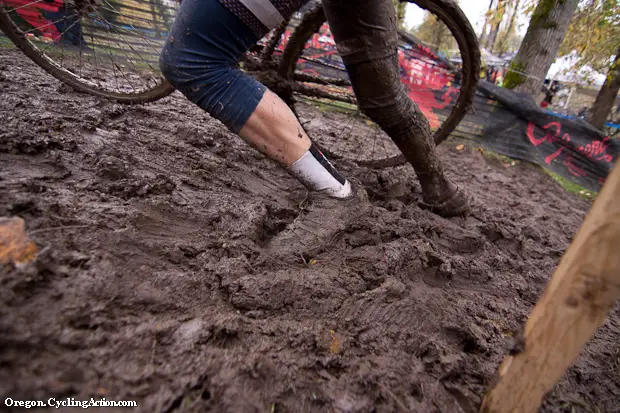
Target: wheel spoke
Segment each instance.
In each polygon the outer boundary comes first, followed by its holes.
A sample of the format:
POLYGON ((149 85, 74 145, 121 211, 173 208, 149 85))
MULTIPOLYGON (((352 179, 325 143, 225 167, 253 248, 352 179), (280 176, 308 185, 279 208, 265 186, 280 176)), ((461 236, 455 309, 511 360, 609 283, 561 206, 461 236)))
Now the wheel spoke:
POLYGON ((39 3, 43 2, 45 0, 37 0, 30 3, 14 8, 10 10, 7 11, 9 12, 16 11, 33 5, 39 3))
POLYGON ((151 24, 151 23, 156 24, 154 21, 137 16, 131 15, 125 15, 112 8, 99 5, 98 8, 101 9, 108 11, 117 15, 121 16, 126 19, 130 19, 134 20, 151 24))
POLYGON ((55 24, 65 20, 67 19, 67 16, 64 16, 66 17, 60 19, 46 24, 41 26, 35 27, 31 29, 24 32, 22 33, 26 34, 31 33, 35 31, 39 30, 43 28, 48 27, 55 24))
MULTIPOLYGON (((59 39, 63 37, 64 33, 65 34, 79 22, 79 20, 77 20, 74 22, 68 27, 59 35, 59 39)), ((44 53, 48 50, 50 46, 54 44, 53 42, 49 42, 46 47, 41 50, 42 53, 44 53)))
MULTIPOLYGON (((116 68, 120 72, 122 77, 123 77, 134 92, 135 94, 136 90, 136 89, 132 82, 130 81, 123 71, 121 67, 115 60, 111 52, 109 47, 106 49, 109 55, 112 65, 113 69, 116 68)), ((101 22, 106 28, 110 34, 112 34, 107 24, 97 19, 94 19, 101 22)), ((120 42, 119 45, 120 47, 120 42)), ((118 88, 118 83, 117 86, 118 88)))
MULTIPOLYGON (((136 55, 150 67, 153 72, 155 72, 156 71, 151 64, 144 59, 141 54, 136 51, 131 44, 130 44, 123 39, 121 34, 121 39, 136 55)), ((134 60, 128 59, 132 65, 133 65, 136 70, 137 73, 141 73, 141 72, 137 67, 133 61, 134 60)), ((96 11, 97 15, 105 21, 105 23, 110 24, 98 11, 96 11)), ((118 47, 122 47, 120 43, 115 39, 115 42, 120 46, 118 47)))
MULTIPOLYGON (((158 56, 160 52, 161 51, 157 49, 153 47, 153 46, 146 37, 139 32, 133 25, 129 24, 129 25, 135 32, 137 34, 154 50, 158 56)), ((113 11, 117 13, 117 14, 125 17, 125 16, 113 7, 107 0, 102 0, 109 6, 113 9, 113 11)), ((118 26, 108 22, 108 24, 112 24, 111 25, 127 32, 133 34, 132 32, 120 26, 118 26)))
POLYGON ((97 60, 96 47, 97 49, 96 44, 91 32, 91 40, 93 44, 92 50, 93 52, 93 56, 95 64, 95 68, 97 85, 101 88, 101 84, 100 81, 101 77, 99 72, 99 68, 97 60))

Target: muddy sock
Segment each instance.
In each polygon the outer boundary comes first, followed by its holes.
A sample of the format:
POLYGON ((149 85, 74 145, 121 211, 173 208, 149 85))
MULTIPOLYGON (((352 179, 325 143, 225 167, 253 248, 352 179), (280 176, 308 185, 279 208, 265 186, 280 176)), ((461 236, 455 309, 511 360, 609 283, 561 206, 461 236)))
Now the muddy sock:
POLYGON ((289 167, 288 171, 310 190, 323 192, 335 198, 345 198, 350 196, 352 192, 350 183, 342 176, 316 147, 313 144, 310 149, 298 160, 289 167))

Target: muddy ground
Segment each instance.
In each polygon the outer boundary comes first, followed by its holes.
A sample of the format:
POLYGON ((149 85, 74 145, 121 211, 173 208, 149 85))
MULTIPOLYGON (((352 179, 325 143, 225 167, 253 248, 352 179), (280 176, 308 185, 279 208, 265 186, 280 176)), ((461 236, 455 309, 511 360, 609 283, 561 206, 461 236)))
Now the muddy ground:
MULTIPOLYGON (((291 178, 178 95, 147 106, 124 107, 70 91, 14 50, 0 50, 0 216, 20 215, 42 251, 34 264, 3 272, 0 279, 0 397, 27 400, 69 397, 80 399, 103 396, 109 399, 137 401, 141 412, 474 412, 498 365, 537 300, 588 209, 590 204, 566 192, 539 169, 521 163, 509 168, 469 147, 459 153, 452 142, 439 148, 451 177, 477 199, 473 215, 467 218, 443 219, 417 207, 419 190, 410 168, 367 170, 345 162, 339 168, 363 181, 373 201, 370 214, 350 226, 312 266, 301 260, 279 263, 265 258, 262 246, 296 217, 306 192, 291 178)), ((545 402, 542 412, 620 412, 620 318, 616 308, 584 353, 545 402)))

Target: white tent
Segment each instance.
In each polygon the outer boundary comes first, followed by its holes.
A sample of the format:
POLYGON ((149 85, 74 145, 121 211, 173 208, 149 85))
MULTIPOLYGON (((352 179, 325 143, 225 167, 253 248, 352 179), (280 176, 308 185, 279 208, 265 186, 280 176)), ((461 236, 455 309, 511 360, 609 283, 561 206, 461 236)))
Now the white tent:
POLYGON ((602 86, 606 79, 606 75, 598 72, 588 65, 582 67, 578 69, 575 67, 579 60, 579 54, 574 50, 571 54, 560 57, 557 58, 547 74, 547 78, 560 81, 561 82, 575 84, 582 86, 602 86))

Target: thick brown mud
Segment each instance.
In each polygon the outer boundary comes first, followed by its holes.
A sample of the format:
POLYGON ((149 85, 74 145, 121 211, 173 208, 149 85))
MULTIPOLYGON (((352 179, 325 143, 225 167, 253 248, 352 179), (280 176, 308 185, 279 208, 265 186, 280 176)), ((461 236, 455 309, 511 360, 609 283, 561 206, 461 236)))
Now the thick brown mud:
MULTIPOLYGON (((297 216, 306 191, 292 178, 178 95, 150 105, 125 107, 70 91, 14 50, 0 50, 0 216, 21 216, 41 251, 35 263, 2 272, 0 279, 0 397, 18 400, 46 400, 51 397, 98 398, 138 401, 139 412, 475 412, 500 362, 536 302, 589 208, 589 204, 566 192, 537 168, 522 164, 509 167, 470 148, 460 152, 449 142, 438 150, 450 177, 476 198, 473 214, 466 218, 443 219, 417 207, 421 191, 409 167, 375 171, 340 161, 339 168, 364 182, 373 204, 370 213, 350 225, 311 265, 301 258, 287 262, 265 259, 263 246, 297 216)), ((544 403, 543 412, 620 412, 620 319, 616 308, 579 359, 544 403)))

